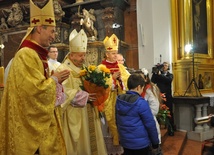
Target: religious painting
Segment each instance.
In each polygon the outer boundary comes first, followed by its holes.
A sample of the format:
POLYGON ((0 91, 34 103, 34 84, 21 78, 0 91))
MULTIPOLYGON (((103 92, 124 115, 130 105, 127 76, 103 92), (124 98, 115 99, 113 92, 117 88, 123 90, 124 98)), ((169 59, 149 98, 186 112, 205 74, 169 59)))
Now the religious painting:
POLYGON ((191 52, 194 52, 196 58, 213 58, 213 45, 212 47, 213 41, 213 22, 212 24, 213 18, 213 11, 212 13, 214 1, 212 0, 176 0, 176 2, 172 1, 172 7, 173 7, 178 10, 172 14, 173 18, 177 18, 178 19, 174 24, 176 25, 173 25, 175 29, 173 30, 175 34, 176 34, 179 39, 176 46, 180 47, 179 48, 178 54, 174 55, 178 58, 181 59, 187 59, 191 56, 191 52), (190 44, 191 46, 192 44, 192 49, 190 53, 189 54, 186 50, 185 52, 185 46, 190 44))
POLYGON ((213 81, 212 77, 213 79, 213 72, 202 72, 204 73, 199 73, 197 79, 197 85, 199 89, 212 89, 213 85, 212 81, 213 81))
POLYGON ((203 79, 204 77, 204 89, 212 89, 212 85, 214 84, 212 84, 213 78, 212 80, 213 74, 214 73, 209 72, 205 72, 204 75, 203 79))
POLYGON ((207 23, 206 0, 192 0, 192 5, 193 23, 193 52, 203 54, 208 54, 208 44, 207 39, 208 34, 207 29, 207 23))

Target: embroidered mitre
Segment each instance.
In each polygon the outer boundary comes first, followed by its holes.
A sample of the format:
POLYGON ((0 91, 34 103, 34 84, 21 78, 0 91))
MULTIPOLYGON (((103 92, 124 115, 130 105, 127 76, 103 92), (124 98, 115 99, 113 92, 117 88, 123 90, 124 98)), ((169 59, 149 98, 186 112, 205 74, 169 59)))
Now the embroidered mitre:
POLYGON ((32 0, 30 0, 30 25, 31 27, 44 25, 51 26, 56 26, 54 12, 53 5, 53 1, 51 0, 49 0, 47 4, 42 8, 41 9, 32 2, 32 0))
POLYGON ((70 34, 69 37, 69 51, 72 52, 86 52, 87 48, 87 43, 88 39, 86 34, 82 28, 79 33, 78 33, 75 28, 70 34))
POLYGON ((37 6, 34 4, 32 0, 30 0, 30 27, 28 27, 26 34, 22 40, 21 43, 22 45, 22 43, 25 39, 29 39, 30 38, 30 34, 33 30, 35 26, 39 26, 43 25, 50 26, 56 26, 54 12, 53 5, 53 1, 51 0, 49 0, 47 4, 41 9, 37 6))
POLYGON ((114 34, 112 34, 111 37, 109 37, 107 36, 104 40, 103 42, 105 47, 106 51, 111 51, 109 52, 113 51, 117 51, 118 49, 119 44, 119 40, 117 36, 114 34))

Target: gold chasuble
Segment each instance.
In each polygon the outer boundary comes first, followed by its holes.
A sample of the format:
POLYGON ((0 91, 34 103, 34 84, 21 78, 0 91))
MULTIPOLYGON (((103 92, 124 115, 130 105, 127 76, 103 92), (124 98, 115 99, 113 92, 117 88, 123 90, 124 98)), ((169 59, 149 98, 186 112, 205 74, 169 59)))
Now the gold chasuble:
POLYGON ((55 107, 56 95, 56 83, 52 78, 48 78, 46 70, 47 64, 45 61, 46 50, 33 42, 25 40, 13 60, 9 73, 6 86, 3 95, 0 111, 0 155, 34 155, 37 150, 39 151, 39 155, 66 155, 66 150, 60 122, 60 106, 55 107))
POLYGON ((105 115, 110 132, 113 138, 113 144, 115 145, 119 145, 119 138, 117 129, 116 125, 115 114, 115 108, 117 95, 125 93, 126 90, 127 92, 127 82, 128 78, 130 75, 122 64, 118 64, 117 62, 111 63, 105 60, 103 60, 101 65, 105 65, 107 68, 111 70, 112 74, 116 71, 120 71, 121 75, 121 79, 119 80, 114 81, 111 74, 111 78, 110 76, 108 83, 110 87, 109 97, 108 98, 105 102, 105 106, 104 109, 105 115))
POLYGON ((80 108, 72 106, 72 101, 73 101, 76 94, 79 90, 81 90, 80 86, 82 85, 82 82, 79 75, 81 68, 76 67, 67 57, 64 62, 57 68, 57 71, 67 69, 71 71, 70 77, 62 83, 64 87, 64 91, 67 97, 66 101, 62 104, 63 114, 62 113, 63 123, 63 128, 65 140, 67 148, 67 155, 107 155, 106 149, 102 132, 101 127, 101 123, 99 117, 96 115, 95 108, 93 108, 89 105, 84 106, 86 107, 80 108), (92 123, 93 129, 91 127, 90 123, 92 123), (95 141, 92 140, 94 139, 95 141))

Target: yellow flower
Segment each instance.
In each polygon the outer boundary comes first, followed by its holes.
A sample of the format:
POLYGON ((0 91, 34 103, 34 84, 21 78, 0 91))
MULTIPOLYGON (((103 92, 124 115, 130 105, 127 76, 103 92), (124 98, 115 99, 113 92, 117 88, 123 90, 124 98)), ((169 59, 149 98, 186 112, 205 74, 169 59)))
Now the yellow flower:
POLYGON ((92 65, 91 65, 87 68, 91 71, 94 71, 96 68, 96 66, 92 65))
POLYGON ((110 77, 110 70, 105 67, 106 66, 101 65, 98 67, 93 65, 89 65, 91 66, 85 67, 81 70, 79 76, 80 74, 80 76, 83 81, 85 80, 95 84, 98 86, 101 86, 105 88, 105 89, 109 87, 106 81, 108 77, 109 79, 110 77))
POLYGON ((104 71, 105 73, 109 73, 110 75, 110 69, 106 68, 104 71))
POLYGON ((87 72, 84 68, 83 70, 81 70, 79 74, 81 75, 79 76, 84 76, 88 73, 87 72))
POLYGON ((109 73, 110 73, 110 71, 106 66, 102 65, 100 65, 98 69, 102 71, 102 72, 109 73))

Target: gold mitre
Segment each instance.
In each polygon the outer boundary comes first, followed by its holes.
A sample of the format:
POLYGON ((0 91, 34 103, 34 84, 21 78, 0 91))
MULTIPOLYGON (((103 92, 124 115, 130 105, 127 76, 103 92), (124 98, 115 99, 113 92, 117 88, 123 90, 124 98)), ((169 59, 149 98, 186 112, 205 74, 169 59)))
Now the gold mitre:
POLYGON ((51 0, 49 0, 47 4, 41 9, 35 5, 32 1, 33 0, 30 0, 30 26, 28 28, 26 33, 21 42, 19 46, 23 43, 24 40, 26 40, 30 39, 31 35, 30 35, 33 30, 35 26, 47 25, 48 26, 56 26, 54 15, 53 5, 53 1, 51 0))
POLYGON ((70 34, 69 37, 69 51, 72 52, 86 52, 87 48, 87 36, 83 29, 81 29, 79 33, 78 33, 75 28, 70 34))
POLYGON ((53 1, 51 0, 49 0, 47 4, 41 9, 32 2, 32 0, 30 0, 30 25, 31 27, 44 25, 51 26, 56 26, 54 12, 53 5, 53 1))
POLYGON ((119 40, 115 34, 112 34, 111 37, 109 37, 107 36, 104 40, 103 42, 105 47, 106 51, 113 51, 118 50, 119 40))
POLYGON ((35 26, 47 25, 48 26, 56 26, 55 21, 53 6, 53 4, 52 0, 48 0, 50 1, 41 9, 35 5, 32 1, 33 0, 30 0, 30 27, 28 27, 27 31, 20 44, 20 46, 25 39, 30 39, 30 35, 33 30, 35 26))

